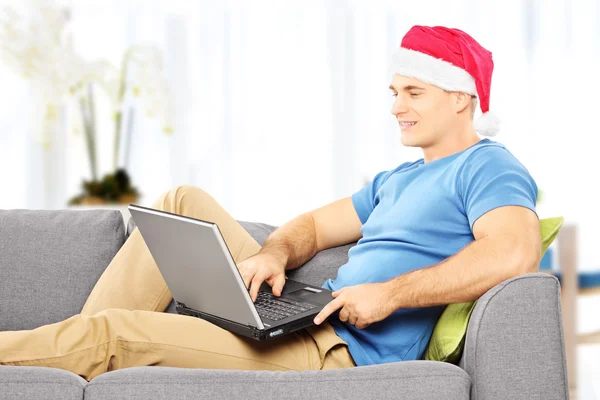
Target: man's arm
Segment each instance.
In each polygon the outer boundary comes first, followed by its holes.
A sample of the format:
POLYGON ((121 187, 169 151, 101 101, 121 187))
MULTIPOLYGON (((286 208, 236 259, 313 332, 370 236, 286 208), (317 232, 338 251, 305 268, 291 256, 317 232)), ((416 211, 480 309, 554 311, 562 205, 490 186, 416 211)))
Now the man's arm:
POLYGON ((361 329, 386 318, 398 309, 425 307, 472 301, 477 299, 494 286, 514 276, 536 271, 541 257, 541 239, 538 217, 534 212, 524 207, 516 206, 505 206, 489 211, 478 219, 473 226, 474 241, 456 254, 438 264, 401 275, 385 282, 364 284, 345 287, 333 293, 334 298, 315 318, 315 324, 319 324, 335 311, 340 309, 339 318, 361 329))
POLYGON ((287 270, 295 269, 302 265, 309 260, 318 252, 325 249, 357 241, 361 236, 360 229, 362 225, 353 205, 351 197, 347 197, 336 201, 299 216, 286 223, 276 230, 268 237, 258 254, 271 254, 280 260, 287 270))
POLYGON ((472 301, 477 299, 494 286, 512 277, 537 271, 541 256, 541 239, 538 217, 534 212, 524 207, 514 206, 504 206, 490 211, 478 219, 473 226, 475 241, 453 256, 436 265, 404 274, 386 282, 389 287, 393 309, 424 307, 472 301))
POLYGON ((302 265, 321 250, 355 241, 361 237, 360 229, 362 224, 354 207, 351 196, 334 202, 299 216, 288 222, 273 232, 268 238, 258 254, 248 258, 237 265, 246 286, 250 291, 250 296, 254 302, 257 298, 260 287, 265 281, 270 285, 275 296, 279 296, 285 284, 285 270, 294 269, 302 265))

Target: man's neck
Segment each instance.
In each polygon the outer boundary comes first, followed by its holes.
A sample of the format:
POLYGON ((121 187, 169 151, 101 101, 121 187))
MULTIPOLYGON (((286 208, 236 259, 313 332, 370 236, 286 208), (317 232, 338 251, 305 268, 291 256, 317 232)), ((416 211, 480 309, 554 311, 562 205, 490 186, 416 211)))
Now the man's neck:
POLYGON ((432 146, 422 148, 424 156, 424 163, 428 163, 460 152, 470 147, 479 142, 481 139, 474 130, 468 134, 451 137, 449 135, 447 140, 433 144, 432 146))

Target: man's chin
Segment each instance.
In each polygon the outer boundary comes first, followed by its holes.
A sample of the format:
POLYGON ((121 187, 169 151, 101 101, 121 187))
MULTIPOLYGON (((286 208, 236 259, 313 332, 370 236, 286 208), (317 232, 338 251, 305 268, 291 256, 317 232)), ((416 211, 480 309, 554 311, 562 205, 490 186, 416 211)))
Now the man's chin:
POLYGON ((401 144, 407 147, 420 147, 420 143, 414 136, 409 134, 401 133, 401 144))

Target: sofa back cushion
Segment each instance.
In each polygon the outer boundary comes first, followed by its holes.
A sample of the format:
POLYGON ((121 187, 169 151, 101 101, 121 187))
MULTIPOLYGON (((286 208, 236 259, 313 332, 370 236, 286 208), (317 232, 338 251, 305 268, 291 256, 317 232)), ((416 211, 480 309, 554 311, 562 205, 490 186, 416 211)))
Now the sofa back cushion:
POLYGON ((33 329, 39 326, 64 320, 80 312, 96 282, 124 242, 124 226, 121 212, 112 210, 0 210, 0 331, 33 329))

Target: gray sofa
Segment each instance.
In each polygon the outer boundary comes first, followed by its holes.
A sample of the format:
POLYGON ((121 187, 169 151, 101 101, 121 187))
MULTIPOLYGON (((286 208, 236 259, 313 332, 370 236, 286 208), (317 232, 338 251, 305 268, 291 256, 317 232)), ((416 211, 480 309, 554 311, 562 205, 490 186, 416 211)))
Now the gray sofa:
MULTIPOLYGON (((220 399, 243 398, 281 399, 326 399, 470 399, 567 399, 568 395, 558 281, 553 276, 537 273, 508 280, 493 288, 480 299, 470 320, 463 356, 458 366, 440 362, 413 361, 329 371, 285 372, 228 371, 156 367, 138 367, 105 373, 89 382, 70 372, 51 368, 0 366, 0 399, 91 399, 220 399)), ((0 210, 0 331, 29 329, 63 320, 79 312, 96 281, 134 227, 131 220, 126 230, 120 212, 108 210, 76 210, 0 210)), ((345 262, 350 245, 321 252, 301 268, 289 273, 291 278, 319 285, 327 278, 335 276, 337 268, 345 262)), ((274 227, 266 224, 242 222, 243 226, 262 244, 274 227)), ((175 312, 172 303, 166 312, 175 312)))

